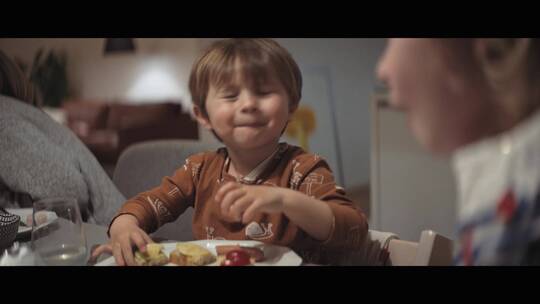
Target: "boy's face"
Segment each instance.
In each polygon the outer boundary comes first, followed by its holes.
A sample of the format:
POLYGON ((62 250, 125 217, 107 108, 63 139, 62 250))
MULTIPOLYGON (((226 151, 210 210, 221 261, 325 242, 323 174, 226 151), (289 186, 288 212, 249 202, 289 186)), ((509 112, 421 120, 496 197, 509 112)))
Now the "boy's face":
POLYGON ((255 88, 246 87, 245 82, 238 78, 229 85, 221 87, 210 86, 206 102, 207 117, 198 109, 194 110, 198 120, 205 128, 215 132, 227 147, 239 149, 252 149, 277 144, 291 114, 288 96, 282 84, 276 80, 270 80, 255 88))
POLYGON ((390 39, 384 54, 380 60, 377 72, 379 78, 388 84, 390 91, 390 99, 392 106, 406 112, 409 127, 418 141, 432 152, 446 154, 475 139, 479 136, 487 114, 486 85, 481 79, 480 70, 463 47, 460 51, 447 44, 451 41, 444 41, 437 39, 390 39))

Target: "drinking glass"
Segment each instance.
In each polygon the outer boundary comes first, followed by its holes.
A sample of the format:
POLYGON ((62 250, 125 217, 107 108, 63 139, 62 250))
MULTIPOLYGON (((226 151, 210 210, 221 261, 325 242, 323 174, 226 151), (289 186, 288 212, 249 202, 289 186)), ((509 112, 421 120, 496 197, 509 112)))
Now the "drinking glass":
POLYGON ((33 214, 31 242, 32 248, 43 264, 53 266, 70 266, 85 265, 88 253, 87 250, 86 238, 78 204, 76 198, 64 197, 42 199, 33 204, 33 214))

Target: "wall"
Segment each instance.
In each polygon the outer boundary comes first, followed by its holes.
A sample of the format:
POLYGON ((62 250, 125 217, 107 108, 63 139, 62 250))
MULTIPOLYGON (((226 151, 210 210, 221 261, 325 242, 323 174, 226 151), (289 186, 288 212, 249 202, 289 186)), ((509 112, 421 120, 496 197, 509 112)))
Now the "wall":
POLYGON ((21 38, 19 39, 0 39, 0 48, 9 55, 15 55, 28 63, 32 61, 35 53, 40 47, 65 50, 68 56, 68 73, 73 96, 86 99, 127 100, 134 102, 147 102, 160 101, 168 98, 180 100, 186 105, 187 110, 190 106, 190 98, 187 88, 187 81, 191 65, 198 51, 197 39, 158 39, 152 38, 135 40, 136 52, 129 54, 115 54, 104 56, 103 51, 105 39, 99 38, 76 39, 72 38, 21 38))
POLYGON ((385 39, 360 39, 276 39, 286 47, 297 60, 302 70, 311 70, 320 68, 327 69, 330 75, 332 99, 337 119, 337 128, 339 132, 339 140, 345 180, 344 185, 348 187, 369 182, 370 166, 370 120, 369 103, 375 84, 374 72, 376 63, 384 48, 385 39))
POLYGON ((418 241, 422 231, 428 229, 434 230, 450 238, 455 238, 456 202, 457 196, 452 167, 449 159, 445 158, 434 157, 422 148, 414 138, 408 128, 405 114, 391 109, 374 106, 373 127, 373 159, 372 164, 373 174, 371 187, 372 191, 372 216, 370 220, 371 229, 395 232, 404 240, 418 241))

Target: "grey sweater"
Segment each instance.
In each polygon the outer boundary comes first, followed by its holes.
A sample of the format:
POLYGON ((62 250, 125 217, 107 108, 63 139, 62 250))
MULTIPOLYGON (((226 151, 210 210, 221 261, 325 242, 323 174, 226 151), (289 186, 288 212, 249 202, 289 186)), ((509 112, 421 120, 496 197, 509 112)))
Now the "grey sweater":
POLYGON ((0 94, 0 207, 31 207, 30 202, 49 197, 69 196, 76 197, 81 208, 81 212, 88 217, 87 222, 107 225, 125 200, 91 152, 87 148, 68 128, 56 122, 40 109, 0 94))

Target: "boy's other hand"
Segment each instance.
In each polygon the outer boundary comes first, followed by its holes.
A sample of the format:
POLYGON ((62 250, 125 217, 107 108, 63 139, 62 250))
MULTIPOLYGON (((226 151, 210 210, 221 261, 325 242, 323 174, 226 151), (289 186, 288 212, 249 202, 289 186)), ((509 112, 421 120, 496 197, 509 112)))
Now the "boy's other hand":
POLYGON ((245 185, 234 182, 228 182, 221 187, 216 194, 215 199, 220 205, 222 214, 227 218, 237 222, 241 222, 245 224, 250 222, 254 219, 256 215, 262 212, 273 213, 283 212, 284 206, 284 197, 285 193, 288 189, 277 187, 254 185, 245 185))

